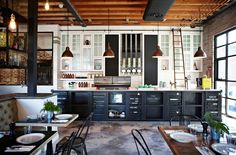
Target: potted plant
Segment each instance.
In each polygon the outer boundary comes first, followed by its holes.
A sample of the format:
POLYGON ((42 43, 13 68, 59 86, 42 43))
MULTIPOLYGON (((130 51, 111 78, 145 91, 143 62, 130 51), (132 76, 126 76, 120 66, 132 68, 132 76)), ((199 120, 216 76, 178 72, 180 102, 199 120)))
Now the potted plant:
POLYGON ((47 112, 47 116, 48 122, 51 122, 52 116, 53 118, 53 113, 56 112, 62 111, 61 110, 59 106, 54 104, 55 103, 49 100, 48 99, 45 103, 44 101, 44 105, 42 109, 40 110, 42 111, 46 111, 47 112))
POLYGON ((214 140, 218 141, 220 138, 220 134, 227 133, 228 135, 229 131, 229 127, 226 124, 222 122, 222 120, 218 118, 213 116, 212 113, 208 112, 207 111, 204 115, 204 118, 207 123, 208 123, 211 128, 210 132, 211 134, 211 138, 214 140))

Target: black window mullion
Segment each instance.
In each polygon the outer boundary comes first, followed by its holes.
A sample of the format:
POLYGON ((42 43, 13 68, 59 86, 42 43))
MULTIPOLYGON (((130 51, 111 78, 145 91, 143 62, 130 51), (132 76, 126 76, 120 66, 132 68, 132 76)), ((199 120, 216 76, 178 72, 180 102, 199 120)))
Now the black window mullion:
MULTIPOLYGON (((225 70, 226 68, 225 73, 226 73, 225 78, 226 79, 225 86, 226 84, 225 89, 226 89, 225 92, 226 92, 225 97, 228 98, 228 32, 226 32, 226 59, 225 70)), ((228 100, 226 100, 225 105, 225 109, 226 107, 225 112, 227 116, 228 114, 228 107, 227 109, 228 105, 228 101, 227 103, 228 100)))

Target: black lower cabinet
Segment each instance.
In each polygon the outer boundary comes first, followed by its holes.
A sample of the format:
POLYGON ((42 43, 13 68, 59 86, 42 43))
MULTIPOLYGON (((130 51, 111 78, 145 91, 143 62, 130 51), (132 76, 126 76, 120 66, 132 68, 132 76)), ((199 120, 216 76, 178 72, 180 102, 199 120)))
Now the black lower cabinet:
POLYGON ((127 110, 127 119, 130 120, 141 120, 142 116, 142 105, 143 101, 142 98, 142 94, 139 92, 127 92, 126 96, 127 110))
POLYGON ((68 108, 69 104, 69 97, 68 93, 70 92, 67 91, 55 91, 57 92, 52 92, 57 95, 57 104, 61 109, 61 113, 67 113, 69 110, 69 106, 68 108))
POLYGON ((102 121, 107 120, 107 112, 108 114, 107 109, 108 97, 108 93, 106 92, 93 92, 93 110, 94 114, 93 116, 93 120, 102 121))
POLYGON ((205 93, 199 92, 184 92, 182 93, 183 97, 183 105, 184 103, 183 110, 183 114, 188 115, 194 115, 200 118, 202 118, 204 114, 204 106, 203 106, 204 104, 203 99, 204 101, 204 96, 203 94, 205 93))
POLYGON ((79 114, 79 119, 83 119, 87 117, 92 111, 92 93, 90 92, 71 92, 71 100, 70 109, 70 113, 77 114, 79 114))
POLYGON ((108 109, 107 107, 108 111, 108 120, 127 120, 127 112, 126 97, 126 93, 121 91, 116 91, 112 92, 109 92, 108 95, 108 109))
POLYGON ((87 117, 91 112, 94 112, 93 120, 101 121, 118 120, 151 120, 169 120, 178 114, 190 115, 194 115, 202 118, 205 112, 210 112, 217 117, 221 118, 221 91, 53 91, 54 94, 57 94, 58 100, 57 98, 58 104, 62 109, 62 113, 66 113, 79 114, 79 119, 83 119, 87 117))
POLYGON ((221 97, 222 97, 220 92, 206 92, 204 93, 205 97, 205 101, 204 99, 205 103, 205 112, 209 112, 213 114, 214 116, 219 118, 220 120, 221 118, 221 102, 222 104, 221 97))
POLYGON ((174 92, 170 91, 172 92, 165 92, 163 96, 164 98, 165 109, 164 118, 168 120, 170 120, 170 119, 178 114, 183 114, 182 97, 182 93, 180 92, 174 92))
POLYGON ((163 108, 164 108, 163 104, 163 100, 162 96, 163 96, 161 92, 146 92, 144 110, 145 115, 144 119, 147 120, 162 120, 163 118, 163 108))

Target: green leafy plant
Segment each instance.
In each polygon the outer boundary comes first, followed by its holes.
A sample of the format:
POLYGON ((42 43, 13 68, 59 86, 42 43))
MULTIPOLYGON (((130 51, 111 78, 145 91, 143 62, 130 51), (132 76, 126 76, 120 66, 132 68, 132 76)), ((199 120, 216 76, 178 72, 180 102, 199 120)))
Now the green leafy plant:
POLYGON ((208 112, 207 111, 204 115, 204 117, 203 117, 208 123, 211 128, 214 128, 217 133, 225 133, 229 134, 229 127, 224 123, 222 123, 222 120, 218 118, 213 116, 212 113, 208 112))
POLYGON ((40 110, 43 111, 57 112, 61 111, 60 107, 59 106, 54 104, 55 103, 49 100, 48 100, 44 103, 44 107, 40 110))

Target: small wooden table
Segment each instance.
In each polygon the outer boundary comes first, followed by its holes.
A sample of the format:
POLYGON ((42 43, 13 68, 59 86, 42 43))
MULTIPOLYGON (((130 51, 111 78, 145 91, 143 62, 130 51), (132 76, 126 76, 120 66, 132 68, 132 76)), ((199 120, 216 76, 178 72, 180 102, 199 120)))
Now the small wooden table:
POLYGON ((35 154, 47 144, 55 137, 56 137, 56 131, 37 131, 37 133, 41 133, 45 134, 45 137, 41 140, 37 142, 32 144, 27 144, 30 145, 35 145, 35 146, 31 151, 27 152, 5 152, 6 147, 9 147, 15 145, 23 145, 17 142, 16 143, 16 138, 22 135, 24 135, 24 132, 22 131, 16 131, 15 138, 10 137, 10 135, 3 135, 5 136, 0 139, 0 154, 6 154, 29 155, 33 155, 35 154))
MULTIPOLYGON (((47 131, 52 131, 52 127, 66 127, 80 116, 77 114, 72 114, 72 117, 66 122, 62 122, 58 123, 54 122, 47 122, 47 120, 44 121, 40 120, 33 121, 28 119, 22 120, 15 122, 15 125, 18 126, 38 126, 42 127, 43 126, 47 127, 47 131)), ((52 141, 50 141, 47 145, 47 155, 49 155, 53 154, 53 152, 52 141)))
MULTIPOLYGON (((197 146, 201 146, 203 144, 203 140, 202 135, 197 135, 197 138, 195 142, 187 143, 181 143, 174 140, 164 131, 167 130, 179 130, 187 132, 189 132, 189 129, 187 127, 183 126, 159 126, 158 129, 161 134, 167 143, 169 147, 173 153, 175 155, 201 155, 199 151, 194 147, 197 146)), ((212 143, 211 141, 209 145, 212 143)))

